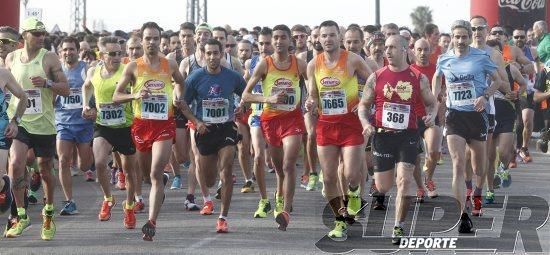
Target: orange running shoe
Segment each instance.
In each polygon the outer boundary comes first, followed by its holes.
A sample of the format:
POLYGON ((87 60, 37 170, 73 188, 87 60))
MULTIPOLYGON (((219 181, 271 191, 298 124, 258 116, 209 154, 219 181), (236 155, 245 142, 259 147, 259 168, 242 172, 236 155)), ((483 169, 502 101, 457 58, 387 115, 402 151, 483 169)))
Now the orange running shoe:
POLYGON ((217 222, 217 226, 216 227, 217 233, 228 233, 228 225, 226 220, 221 218, 218 218, 217 222))
POLYGON ((121 190, 126 190, 125 177, 125 175, 122 169, 117 173, 118 178, 117 187, 118 188, 121 190))
POLYGON ((127 208, 126 204, 127 202, 128 201, 124 201, 122 205, 123 206, 124 216, 124 226, 128 229, 134 229, 136 225, 136 220, 134 208, 135 208, 135 203, 134 206, 131 208, 127 208))
POLYGON ((212 214, 214 210, 214 205, 212 201, 208 201, 203 204, 203 207, 200 212, 201 215, 212 215, 212 214))
POLYGON ((100 208, 99 219, 101 221, 106 221, 110 220, 111 216, 111 211, 113 207, 114 207, 116 203, 114 197, 113 197, 112 201, 103 201, 101 209, 100 208))

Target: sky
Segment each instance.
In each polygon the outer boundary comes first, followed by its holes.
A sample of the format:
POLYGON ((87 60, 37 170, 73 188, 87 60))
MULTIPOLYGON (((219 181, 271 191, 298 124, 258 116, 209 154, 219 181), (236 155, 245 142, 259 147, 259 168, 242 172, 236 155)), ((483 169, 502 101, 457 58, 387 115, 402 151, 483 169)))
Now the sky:
MULTIPOLYGON (((208 23, 212 26, 221 26, 229 23, 234 30, 244 26, 249 29, 256 25, 263 26, 272 26, 283 23, 288 25, 301 24, 313 26, 319 24, 324 20, 331 19, 344 26, 354 23, 361 25, 374 24, 374 0, 341 0, 333 1, 279 0, 275 1, 253 0, 208 0, 208 23)), ((87 0, 87 7, 88 27, 92 28, 94 20, 102 20, 107 30, 112 31, 118 29, 128 31, 139 28, 144 22, 155 21, 166 30, 177 30, 180 24, 186 21, 186 0, 158 0, 154 1, 130 0, 87 0)), ((416 6, 427 5, 432 9, 433 20, 439 27, 442 32, 449 31, 451 23, 456 19, 469 19, 470 0, 381 0, 381 24, 393 22, 400 26, 404 25, 413 28, 411 20, 409 15, 416 6)), ((43 8, 42 18, 49 31, 56 24, 64 31, 71 29, 70 19, 71 13, 71 0, 28 0, 27 8, 43 8)))

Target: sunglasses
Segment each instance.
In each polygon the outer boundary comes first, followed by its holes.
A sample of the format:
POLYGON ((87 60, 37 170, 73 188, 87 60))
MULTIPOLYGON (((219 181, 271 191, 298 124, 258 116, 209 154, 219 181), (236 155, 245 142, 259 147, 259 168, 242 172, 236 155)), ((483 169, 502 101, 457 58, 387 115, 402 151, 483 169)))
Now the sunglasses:
POLYGON ((233 48, 237 45, 235 44, 226 44, 225 47, 228 48, 233 48))
POLYGON ((37 37, 45 36, 46 34, 46 32, 42 31, 30 31, 28 32, 32 34, 32 36, 37 37))
POLYGON ((0 40, 0 45, 5 45, 3 44, 7 45, 16 43, 18 42, 9 38, 3 38, 1 39, 0 40))
POLYGON ((522 36, 513 36, 513 38, 517 40, 518 39, 525 39, 525 36, 521 35, 522 36))
POLYGON ((119 44, 123 44, 127 41, 126 40, 122 39, 118 41, 119 44))
POLYGON ((504 33, 504 31, 493 31, 492 30, 491 35, 503 35, 504 33))
POLYGON ((478 27, 473 27, 471 28, 473 32, 477 31, 481 31, 485 29, 487 27, 485 26, 476 26, 478 27))
POLYGON ((294 35, 293 38, 296 39, 306 38, 307 35, 303 34, 297 34, 299 35, 294 35))
POLYGON ((106 54, 111 57, 121 56, 122 55, 122 51, 115 51, 111 52, 103 52, 103 54, 106 54))

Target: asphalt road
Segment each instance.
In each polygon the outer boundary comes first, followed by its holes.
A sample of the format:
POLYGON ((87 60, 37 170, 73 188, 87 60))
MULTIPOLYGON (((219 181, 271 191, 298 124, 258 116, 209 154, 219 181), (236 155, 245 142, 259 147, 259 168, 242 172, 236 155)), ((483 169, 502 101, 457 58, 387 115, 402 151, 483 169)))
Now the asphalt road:
MULTIPOLYGON (((98 183, 85 183, 82 176, 73 177, 75 198, 80 214, 72 216, 56 216, 57 232, 54 241, 41 241, 40 236, 40 205, 31 205, 29 211, 33 226, 17 239, 0 239, 0 254, 216 254, 313 254, 350 252, 354 254, 368 254, 386 252, 410 253, 426 251, 400 250, 389 243, 393 221, 394 209, 392 197, 387 212, 369 211, 351 228, 348 240, 341 242, 335 242, 325 237, 329 230, 325 223, 330 225, 332 221, 328 216, 323 220, 326 203, 320 192, 307 191, 297 186, 291 222, 286 232, 278 231, 273 216, 263 219, 256 219, 252 217, 259 198, 259 192, 245 194, 239 193, 243 177, 236 161, 234 170, 239 178, 235 188, 228 221, 230 230, 229 234, 216 234, 215 227, 217 216, 202 216, 197 212, 184 211, 185 190, 166 190, 167 196, 157 223, 157 234, 153 242, 142 241, 140 228, 148 218, 146 214, 137 214, 138 229, 126 230, 122 223, 122 208, 119 202, 113 211, 113 218, 107 222, 98 222, 97 215, 102 197, 98 183)), ((416 213, 411 213, 405 228, 407 234, 411 227, 410 220, 415 219, 414 236, 427 236, 433 231, 432 236, 458 237, 456 250, 428 250, 429 254, 451 254, 462 251, 470 255, 474 249, 481 254, 494 254, 494 248, 499 253, 511 253, 550 254, 550 228, 546 222, 550 197, 550 155, 541 154, 530 148, 535 162, 528 164, 519 164, 518 168, 512 170, 513 183, 510 187, 497 190, 497 202, 486 209, 482 218, 473 218, 477 233, 459 236, 455 225, 457 220, 456 209, 452 208, 454 203, 450 197, 451 175, 449 155, 445 155, 445 162, 436 169, 435 178, 441 197, 428 200, 419 206, 416 213), (441 210, 433 207, 450 208, 444 219, 441 210), (523 231, 516 241, 516 227, 523 231)), ((272 204, 275 182, 275 174, 266 174, 272 204)), ((59 186, 56 192, 56 210, 62 209, 62 193, 59 186)), ((120 203, 124 198, 124 192, 118 190, 113 193, 120 203)), ((219 210, 219 201, 215 201, 215 209, 219 210)), ((149 185, 144 185, 144 192, 149 191, 149 185)), ((1 220, 0 227, 4 228, 5 221, 1 220)), ((301 162, 297 171, 301 172, 301 162)))

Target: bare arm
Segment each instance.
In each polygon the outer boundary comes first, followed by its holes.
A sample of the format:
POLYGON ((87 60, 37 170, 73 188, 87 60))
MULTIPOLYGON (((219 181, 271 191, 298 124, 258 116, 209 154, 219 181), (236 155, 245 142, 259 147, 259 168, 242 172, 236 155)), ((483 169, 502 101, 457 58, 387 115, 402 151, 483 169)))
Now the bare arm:
POLYGON ((185 57, 181 62, 179 68, 179 72, 182 74, 184 81, 188 75, 189 59, 189 57, 185 57))
POLYGON ((312 60, 307 66, 307 74, 308 78, 307 81, 308 97, 306 105, 306 110, 315 114, 317 113, 317 111, 319 104, 319 94, 316 82, 315 75, 315 64, 312 60))
POLYGON ((191 121, 195 124, 197 123, 197 119, 192 113, 188 106, 184 100, 185 87, 184 80, 184 76, 180 72, 177 65, 176 61, 170 59, 170 67, 172 71, 172 77, 175 82, 174 97, 174 105, 179 108, 182 113, 187 119, 191 121))
MULTIPOLYGON (((136 62, 130 62, 124 69, 121 78, 118 83, 113 96, 113 102, 122 104, 142 97, 141 90, 139 93, 131 94, 127 94, 126 91, 127 86, 131 83, 131 81, 135 80, 135 76, 134 73, 137 67, 136 62)), ((146 88, 143 89, 144 93, 147 93, 146 88)))
POLYGON ((422 75, 420 81, 420 93, 423 100, 427 115, 424 119, 426 126, 431 126, 434 124, 437 113, 438 106, 436 98, 432 92, 428 78, 424 75, 422 75))
POLYGON ((523 69, 520 69, 521 73, 528 74, 528 75, 535 74, 535 68, 533 64, 525 55, 521 49, 515 46, 514 45, 513 49, 515 53, 516 57, 516 62, 523 66, 523 69))
POLYGON ((241 97, 242 101, 252 103, 269 103, 268 98, 258 94, 252 94, 252 91, 255 85, 266 75, 267 71, 267 64, 266 62, 263 58, 256 66, 254 72, 250 78, 247 83, 247 85, 241 97))
MULTIPOLYGON (((48 78, 53 81, 50 88, 55 94, 63 96, 68 96, 70 93, 70 91, 67 79, 61 67, 61 63, 59 59, 55 53, 50 52, 45 55, 45 68, 48 78)), ((41 86, 37 85, 34 86, 43 87, 47 84, 45 78, 41 86)))
POLYGON ((441 93, 442 89, 442 75, 438 74, 434 74, 434 75, 432 79, 432 94, 437 97, 441 93))
POLYGON ((244 72, 242 68, 241 64, 237 58, 232 57, 231 59, 232 67, 233 65, 233 70, 239 73, 241 76, 244 75, 244 72))
POLYGON ((519 84, 519 92, 518 90, 519 95, 521 95, 525 93, 527 87, 527 83, 525 79, 522 75, 522 74, 515 66, 511 66, 511 70, 512 76, 515 82, 519 84))
POLYGON ((16 108, 15 116, 22 117, 26 109, 27 103, 27 95, 23 90, 19 84, 17 82, 12 74, 6 69, 0 69, 0 75, 1 79, 0 80, 5 81, 5 87, 11 94, 19 99, 19 101, 16 108))
POLYGON ((244 76, 243 76, 245 80, 245 81, 249 82, 248 81, 251 77, 252 73, 251 75, 249 71, 250 70, 251 60, 249 59, 245 61, 245 65, 244 76))
POLYGON ((370 77, 370 76, 373 72, 364 59, 359 56, 355 54, 353 54, 353 64, 355 67, 355 71, 358 76, 364 78, 370 77))
POLYGON ((363 96, 360 101, 358 107, 358 115, 363 127, 363 133, 370 136, 374 131, 374 127, 370 124, 369 119, 371 112, 371 108, 375 98, 374 87, 376 83, 376 75, 374 74, 370 75, 366 82, 363 93, 363 96))

